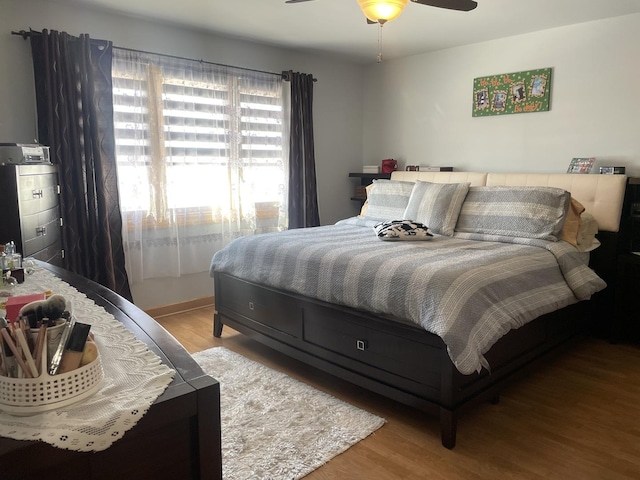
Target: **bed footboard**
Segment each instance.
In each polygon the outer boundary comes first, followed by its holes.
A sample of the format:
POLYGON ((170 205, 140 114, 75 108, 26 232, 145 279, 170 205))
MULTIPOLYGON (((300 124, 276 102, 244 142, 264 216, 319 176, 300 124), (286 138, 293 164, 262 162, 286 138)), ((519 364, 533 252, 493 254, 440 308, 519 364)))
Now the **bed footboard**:
POLYGON ((492 367, 492 372, 469 375, 460 374, 449 359, 445 346, 440 338, 418 327, 400 320, 380 317, 353 309, 327 303, 245 281, 226 274, 215 273, 216 311, 213 324, 213 334, 218 337, 226 325, 294 358, 367 389, 402 403, 439 416, 442 444, 448 448, 454 448, 456 441, 457 419, 464 410, 480 402, 495 401, 503 386, 575 333, 583 302, 542 317, 504 336, 486 355, 492 367))

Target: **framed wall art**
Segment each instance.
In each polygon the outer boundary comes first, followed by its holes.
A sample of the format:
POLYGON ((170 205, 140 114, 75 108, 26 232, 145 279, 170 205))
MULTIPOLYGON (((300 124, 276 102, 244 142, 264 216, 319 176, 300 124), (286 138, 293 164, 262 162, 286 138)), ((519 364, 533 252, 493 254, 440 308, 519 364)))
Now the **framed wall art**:
POLYGON ((473 103, 472 116, 484 116, 548 111, 550 107, 551 77, 551 68, 540 69, 475 78, 473 86, 473 103))
POLYGON ((593 166, 595 162, 595 157, 576 157, 571 160, 568 168, 567 173, 571 173, 588 174, 592 172, 593 166))

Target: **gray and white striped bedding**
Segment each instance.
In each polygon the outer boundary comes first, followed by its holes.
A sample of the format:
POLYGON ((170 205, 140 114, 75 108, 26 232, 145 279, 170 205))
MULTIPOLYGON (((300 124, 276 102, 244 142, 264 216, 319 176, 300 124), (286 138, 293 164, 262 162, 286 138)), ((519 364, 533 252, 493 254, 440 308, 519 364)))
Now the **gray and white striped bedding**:
POLYGON ((240 278, 333 303, 408 320, 441 337, 446 345, 451 359, 461 373, 468 374, 489 367, 483 355, 504 334, 541 315, 588 298, 607 285, 584 264, 575 248, 567 243, 524 238, 492 237, 495 241, 473 239, 473 234, 438 236, 423 242, 380 242, 371 228, 374 222, 354 218, 342 221, 335 225, 294 230, 239 238, 213 256, 210 271, 225 272, 240 278))
POLYGON ((533 238, 556 241, 559 237, 571 199, 570 193, 562 189, 551 187, 511 186, 492 186, 488 187, 470 187, 455 223, 456 232, 476 233, 533 238))

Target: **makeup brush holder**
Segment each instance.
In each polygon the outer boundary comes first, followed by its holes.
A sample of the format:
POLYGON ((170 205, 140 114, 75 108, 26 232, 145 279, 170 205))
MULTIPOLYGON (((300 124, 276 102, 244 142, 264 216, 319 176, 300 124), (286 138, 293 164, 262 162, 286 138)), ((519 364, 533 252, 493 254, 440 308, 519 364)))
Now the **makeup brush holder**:
POLYGON ((48 372, 46 355, 43 355, 40 376, 36 378, 13 378, 0 376, 0 411, 18 416, 27 416, 67 406, 82 400, 96 393, 100 388, 103 378, 103 372, 99 351, 96 359, 88 364, 68 372, 51 376, 48 372))
MULTIPOLYGON (((46 332, 46 341, 47 361, 49 365, 61 340, 66 321, 62 319, 55 320, 54 326, 48 328, 46 332)), ((33 328, 31 331, 31 337, 34 342, 37 340, 38 330, 33 328)))

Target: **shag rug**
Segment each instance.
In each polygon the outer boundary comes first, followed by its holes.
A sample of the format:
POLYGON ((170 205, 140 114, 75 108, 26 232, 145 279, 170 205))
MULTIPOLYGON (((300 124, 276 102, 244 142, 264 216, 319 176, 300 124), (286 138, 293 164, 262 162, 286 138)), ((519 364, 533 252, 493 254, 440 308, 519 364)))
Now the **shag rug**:
POLYGON ((223 476, 225 480, 270 479, 300 479, 369 435, 385 423, 384 419, 371 414, 223 347, 216 347, 192 355, 206 373, 218 380, 221 386, 221 413, 223 476))

